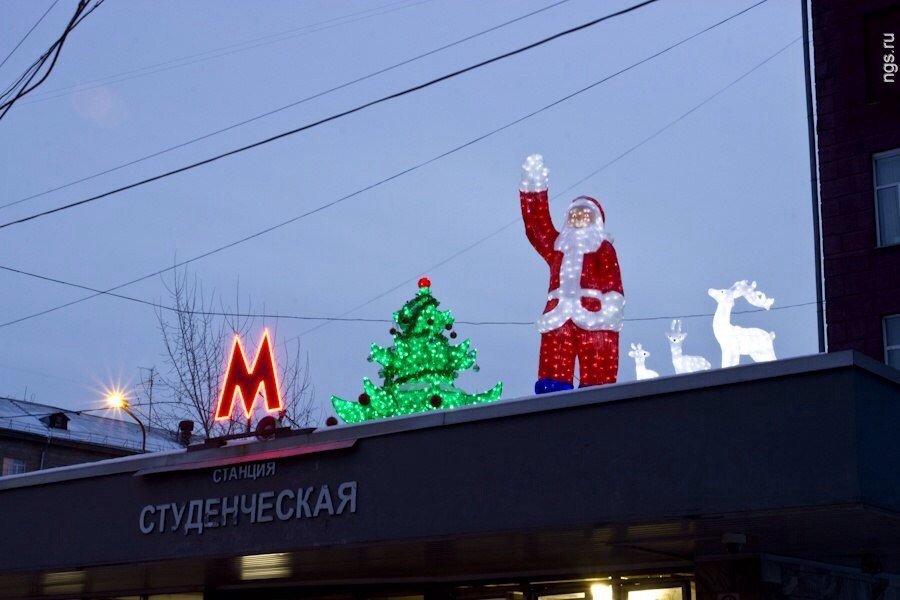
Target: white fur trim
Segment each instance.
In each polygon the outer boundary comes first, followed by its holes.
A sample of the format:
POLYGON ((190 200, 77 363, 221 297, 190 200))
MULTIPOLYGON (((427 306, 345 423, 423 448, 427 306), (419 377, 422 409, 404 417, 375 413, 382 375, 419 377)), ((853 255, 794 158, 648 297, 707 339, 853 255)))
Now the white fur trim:
POLYGON ((592 331, 599 330, 620 331, 623 324, 624 308, 625 300, 623 295, 614 291, 603 293, 595 289, 587 289, 580 287, 585 254, 599 250, 604 241, 613 242, 597 221, 594 225, 583 229, 565 228, 557 238, 554 248, 563 253, 563 259, 560 269, 560 278, 559 287, 549 293, 548 300, 558 300, 557 306, 540 317, 536 323, 539 331, 543 333, 557 329, 571 319, 573 323, 583 329, 592 331), (583 297, 599 299, 601 303, 601 310, 594 312, 586 309, 580 304, 583 297))
POLYGON ((576 326, 589 331, 605 330, 619 332, 623 325, 625 299, 623 295, 615 291, 605 293, 592 289, 581 289, 576 296, 563 295, 559 288, 548 293, 548 300, 558 299, 559 303, 550 311, 539 318, 536 323, 539 332, 544 333, 554 330, 564 325, 567 320, 571 320, 576 326), (585 309, 581 304, 581 297, 595 298, 601 301, 601 309, 595 312, 585 309))

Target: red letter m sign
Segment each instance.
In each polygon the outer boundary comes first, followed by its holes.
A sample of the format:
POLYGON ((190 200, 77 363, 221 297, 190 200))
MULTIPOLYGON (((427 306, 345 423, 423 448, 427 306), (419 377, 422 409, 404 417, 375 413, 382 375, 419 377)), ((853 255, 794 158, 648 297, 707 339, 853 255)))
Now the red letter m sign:
POLYGON ((249 368, 239 337, 235 335, 233 347, 227 364, 225 377, 216 409, 215 418, 221 420, 230 418, 233 410, 235 394, 239 392, 246 417, 250 418, 256 397, 260 392, 264 396, 267 412, 281 411, 282 407, 273 352, 267 329, 263 334, 253 364, 249 368))

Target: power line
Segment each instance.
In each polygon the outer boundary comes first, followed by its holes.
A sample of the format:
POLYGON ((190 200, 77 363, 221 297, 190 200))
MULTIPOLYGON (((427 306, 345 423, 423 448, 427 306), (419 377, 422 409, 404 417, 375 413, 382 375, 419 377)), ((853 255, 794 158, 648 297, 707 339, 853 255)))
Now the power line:
POLYGON ((24 35, 21 40, 17 43, 0 64, 1 69, 9 59, 22 44, 55 6, 59 0, 54 0, 51 4, 41 16, 24 35))
POLYGON ((19 77, 16 81, 11 84, 7 88, 0 96, 0 101, 6 100, 21 84, 20 93, 24 90, 40 70, 45 63, 54 52, 59 50, 60 44, 60 40, 64 39, 76 22, 79 11, 83 10, 85 0, 79 0, 76 9, 76 14, 68 22, 62 36, 55 41, 54 44, 29 66, 19 77))
POLYGON ((105 85, 118 83, 167 71, 234 54, 353 23, 428 3, 435 0, 421 0, 411 3, 407 0, 402 0, 373 8, 367 9, 339 17, 335 17, 289 30, 223 46, 209 50, 122 72, 41 93, 35 94, 33 99, 22 104, 34 104, 93 89, 105 85))
POLYGON ((4 118, 18 100, 30 93, 44 82, 53 70, 60 56, 64 44, 69 35, 82 21, 102 4, 105 0, 95 0, 95 4, 89 7, 91 0, 79 0, 75 12, 69 21, 60 37, 52 44, 50 48, 35 61, 0 97, 0 121, 4 118), (49 60, 49 65, 34 83, 32 82, 41 72, 49 60))
MULTIPOLYGON (((90 291, 149 306, 159 310, 194 315, 240 318, 286 320, 337 322, 394 323, 393 319, 338 316, 315 316, 272 313, 247 313, 220 311, 187 310, 126 295, 106 292, 83 285, 45 276, 6 266, 0 265, 0 269, 18 274, 84 290, 90 291)), ((534 320, 522 321, 499 320, 471 321, 454 319, 456 323, 479 326, 483 325, 494 326, 534 326, 534 320)), ((636 322, 707 317, 711 317, 715 313, 698 313, 696 314, 656 316, 648 317, 624 318, 625 322, 636 322)), ((767 310, 781 310, 818 304, 817 301, 778 306, 767 310)), ((731 314, 742 314, 758 312, 765 312, 765 309, 752 309, 744 311, 736 311, 731 314)))
POLYGON ((449 43, 389 66, 279 107, 205 134, 104 170, 35 194, 1 205, 1 210, 95 178, 173 151, 267 117, 375 77, 482 36, 538 14, 570 1, 571 0, 560 0, 554 3, 449 43))
POLYGON ((490 137, 529 118, 595 87, 656 57, 736 17, 767 0, 762 1, 694 34, 656 53, 555 101, 541 108, 454 148, 403 170, 372 184, 313 209, 244 237, 164 268, 81 298, 0 324, 0 328, 28 320, 104 295, 113 295, 112 292, 163 274, 251 240, 266 234, 324 210, 425 166, 490 137))
MULTIPOLYGON (((522 53, 614 18, 632 12, 659 0, 644 0, 643 2, 563 31, 529 44, 419 84, 365 103, 307 124, 175 169, 87 198, 50 209, 2 224, 0 229, 19 224, 99 200, 130 189, 136 188, 161 179, 193 169, 316 127, 356 113, 376 105, 405 96, 502 60, 522 53)), ((744 12, 768 0, 761 0, 737 15, 744 12)))

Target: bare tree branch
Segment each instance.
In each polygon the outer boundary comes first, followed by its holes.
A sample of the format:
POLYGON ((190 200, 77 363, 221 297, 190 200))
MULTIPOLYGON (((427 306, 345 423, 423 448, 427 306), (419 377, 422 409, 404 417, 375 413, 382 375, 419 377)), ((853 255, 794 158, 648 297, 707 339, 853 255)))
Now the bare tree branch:
MULTIPOLYGON (((155 407, 145 412, 153 425, 177 432, 178 421, 191 420, 199 425, 198 433, 211 437, 249 430, 263 414, 254 414, 248 422, 241 410, 235 410, 229 420, 215 421, 214 413, 229 351, 235 334, 245 338, 255 325, 253 318, 233 317, 217 317, 209 314, 217 303, 224 313, 244 314, 251 311, 252 304, 243 312, 239 284, 235 288, 235 311, 228 310, 219 294, 213 292, 207 296, 200 281, 185 270, 175 269, 170 281, 162 281, 176 311, 174 318, 169 312, 157 311, 158 326, 163 340, 165 369, 161 371, 154 368, 142 371, 141 386, 145 404, 155 407), (158 402, 152 394, 168 396, 168 402, 158 402)), ((308 427, 317 422, 319 415, 313 414, 315 391, 310 375, 308 354, 302 360, 299 340, 294 348, 284 345, 278 364, 282 397, 285 407, 280 417, 283 424, 296 428, 308 427)))

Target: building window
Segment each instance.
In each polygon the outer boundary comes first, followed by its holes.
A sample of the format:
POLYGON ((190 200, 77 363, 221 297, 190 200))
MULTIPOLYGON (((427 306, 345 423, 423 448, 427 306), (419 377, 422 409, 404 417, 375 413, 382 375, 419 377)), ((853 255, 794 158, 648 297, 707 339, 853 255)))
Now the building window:
POLYGON ((885 362, 891 366, 900 369, 900 315, 894 315, 884 318, 885 362))
POLYGON ((21 474, 26 472, 26 466, 25 461, 13 458, 3 458, 2 469, 2 476, 21 474))
POLYGON ((886 246, 900 244, 900 149, 874 156, 876 209, 878 232, 878 246, 886 246))

